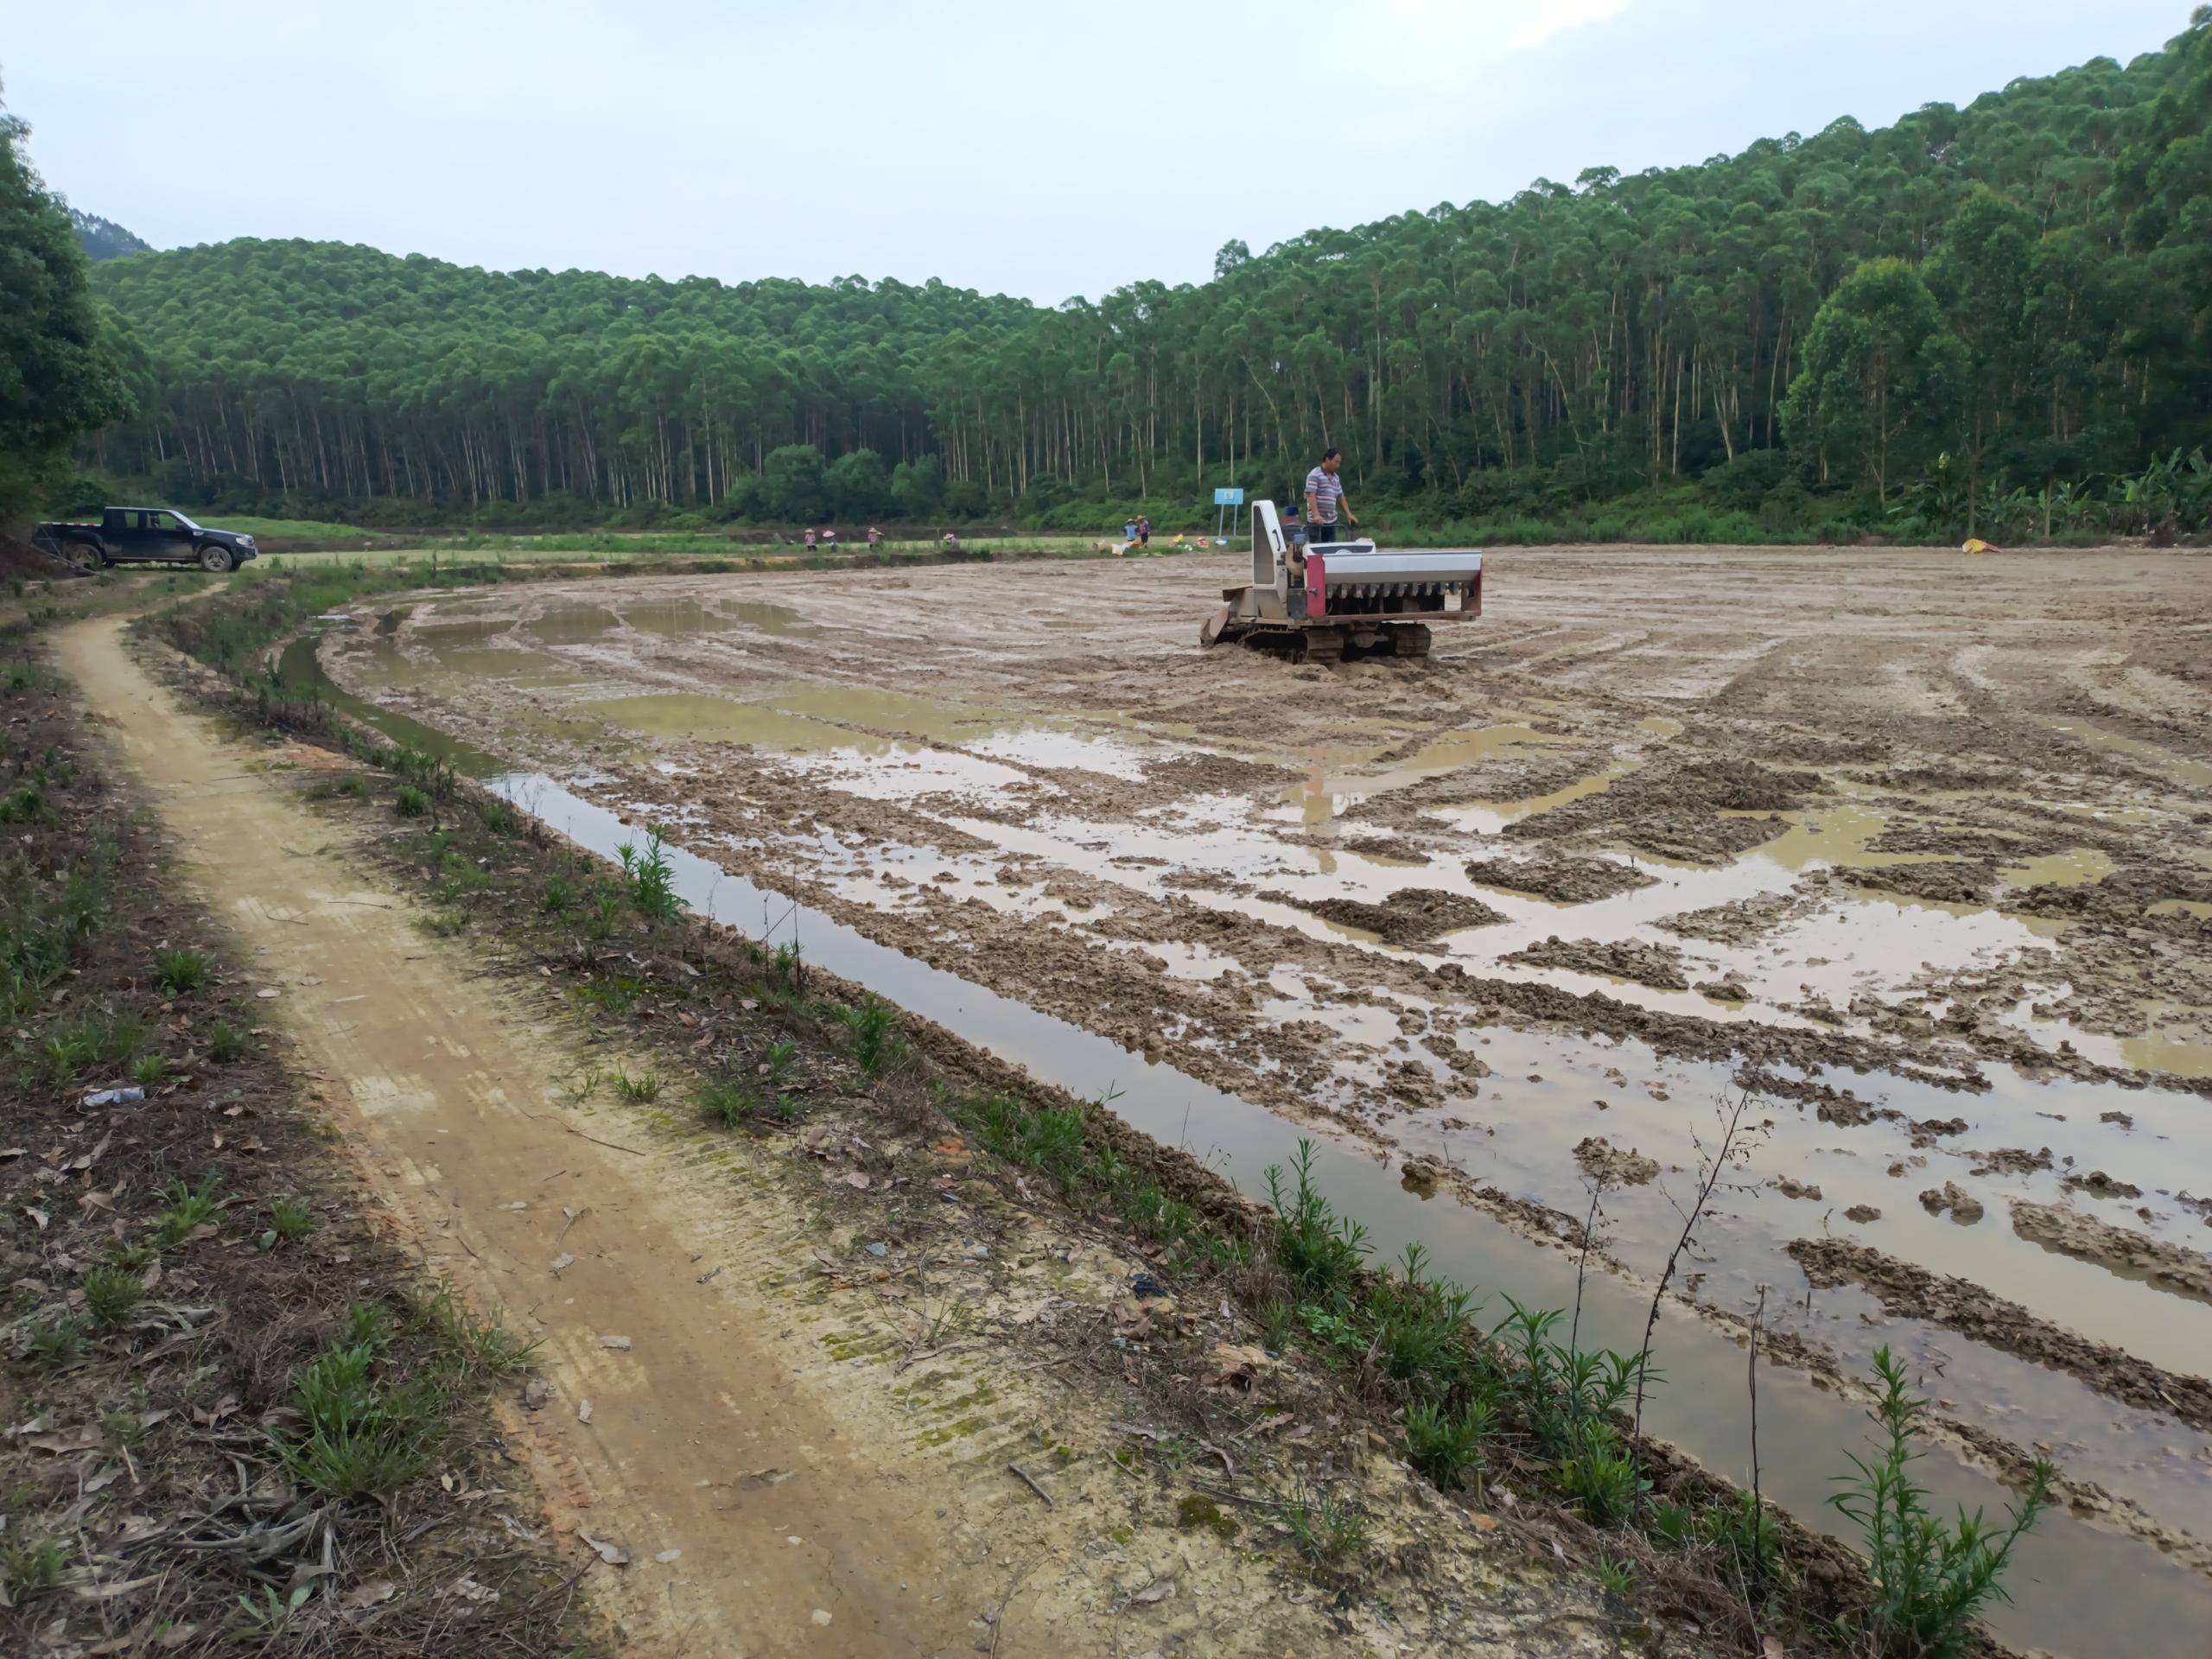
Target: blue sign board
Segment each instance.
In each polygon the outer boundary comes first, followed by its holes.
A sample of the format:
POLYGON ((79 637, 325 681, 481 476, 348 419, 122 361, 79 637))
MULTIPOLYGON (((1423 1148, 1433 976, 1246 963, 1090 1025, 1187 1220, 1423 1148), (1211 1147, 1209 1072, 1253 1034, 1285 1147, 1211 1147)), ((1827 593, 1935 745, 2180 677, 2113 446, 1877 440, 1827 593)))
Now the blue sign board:
POLYGON ((1218 506, 1241 506, 1244 500, 1244 491, 1240 487, 1217 487, 1214 492, 1214 502, 1218 506))

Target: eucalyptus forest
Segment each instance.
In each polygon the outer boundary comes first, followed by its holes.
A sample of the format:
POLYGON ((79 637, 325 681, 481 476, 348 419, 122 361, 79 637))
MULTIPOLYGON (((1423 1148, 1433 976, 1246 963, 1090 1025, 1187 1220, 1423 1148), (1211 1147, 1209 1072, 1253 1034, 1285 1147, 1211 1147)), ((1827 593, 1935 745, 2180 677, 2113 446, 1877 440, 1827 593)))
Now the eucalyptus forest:
POLYGON ((1216 485, 1288 492, 1325 443, 1342 446, 1355 495, 1407 523, 1482 525, 1487 532, 1738 539, 1839 533, 2197 531, 2212 504, 2212 27, 2202 10, 2168 48, 2124 67, 2106 58, 1870 130, 1848 119, 1691 167, 1538 181, 1507 201, 1438 207, 1349 230, 1316 230, 1258 253, 1230 242, 1203 284, 1141 283, 1052 308, 929 283, 625 279, 575 270, 492 272, 340 244, 246 240, 104 261, 91 278, 134 410, 82 442, 82 465, 180 502, 395 523, 791 523, 831 517, 1090 526, 1141 502, 1170 521, 1202 512, 1216 485))

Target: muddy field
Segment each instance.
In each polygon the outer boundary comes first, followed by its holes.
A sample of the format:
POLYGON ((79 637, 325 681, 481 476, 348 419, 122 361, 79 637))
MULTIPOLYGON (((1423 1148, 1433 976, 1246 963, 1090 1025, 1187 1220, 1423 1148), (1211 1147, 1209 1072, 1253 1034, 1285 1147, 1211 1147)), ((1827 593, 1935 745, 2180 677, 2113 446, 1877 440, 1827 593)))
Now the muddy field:
MULTIPOLYGON (((1714 1319, 1740 1319, 1769 1285, 1768 1319, 1809 1368, 1858 1371, 1882 1341, 1911 1351, 1957 1436, 1997 1468, 2037 1447, 2058 1458, 2078 1506, 2202 1569, 2212 1526, 2212 568, 2202 556, 2122 550, 1981 558, 1900 551, 1560 550, 1494 555, 1483 620, 1440 632, 1429 662, 1306 669, 1194 645, 1198 620, 1239 559, 610 580, 404 601, 324 638, 323 665, 346 689, 414 716, 925 963, 1383 1159, 1433 1236, 1494 1217, 1528 1236, 1572 1240, 1598 1198, 1597 1244, 1623 1274, 1656 1274, 1716 1144, 1720 1102, 1750 1089, 1754 1127, 1680 1282, 1714 1319)), ((1141 1103, 1141 1067, 1089 1081, 1141 1103)))

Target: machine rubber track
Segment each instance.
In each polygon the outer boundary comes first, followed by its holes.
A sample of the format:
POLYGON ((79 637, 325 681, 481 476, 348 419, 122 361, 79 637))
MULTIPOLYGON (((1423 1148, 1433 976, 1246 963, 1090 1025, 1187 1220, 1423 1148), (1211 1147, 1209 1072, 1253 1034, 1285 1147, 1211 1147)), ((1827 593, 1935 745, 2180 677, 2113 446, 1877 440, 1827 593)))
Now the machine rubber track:
POLYGON ((1326 664, 1376 657, 1427 658, 1432 640, 1431 630, 1423 624, 1393 624, 1381 630, 1381 637, 1364 644, 1356 643, 1350 629, 1340 627, 1237 626, 1224 613, 1209 620, 1199 633, 1201 647, 1234 642, 1293 664, 1326 664))

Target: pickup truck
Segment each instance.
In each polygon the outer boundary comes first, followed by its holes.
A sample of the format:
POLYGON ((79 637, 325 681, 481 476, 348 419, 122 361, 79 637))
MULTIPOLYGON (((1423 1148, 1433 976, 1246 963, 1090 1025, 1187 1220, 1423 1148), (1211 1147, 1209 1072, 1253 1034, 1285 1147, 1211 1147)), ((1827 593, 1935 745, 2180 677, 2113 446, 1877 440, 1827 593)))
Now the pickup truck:
POLYGON ((116 563, 195 563, 210 572, 225 573, 258 556, 252 536, 202 527, 173 508, 105 507, 99 522, 52 521, 37 524, 31 538, 35 545, 85 570, 116 563))

